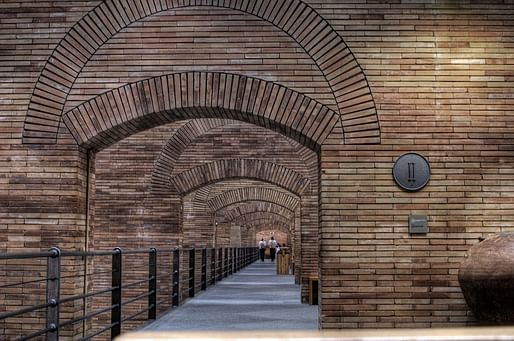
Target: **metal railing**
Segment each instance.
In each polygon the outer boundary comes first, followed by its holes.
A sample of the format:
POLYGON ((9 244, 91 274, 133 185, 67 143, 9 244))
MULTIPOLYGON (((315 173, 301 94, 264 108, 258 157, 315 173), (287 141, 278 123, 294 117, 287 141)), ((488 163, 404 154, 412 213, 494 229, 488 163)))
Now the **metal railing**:
POLYGON ((203 290, 258 259, 257 249, 252 247, 238 248, 199 249, 191 248, 127 250, 115 247, 112 251, 90 252, 65 252, 54 246, 48 252, 16 253, 0 254, 0 274, 5 279, 0 281, 0 295, 18 297, 39 290, 46 300, 40 303, 27 305, 10 303, 0 310, 0 332, 11 339, 18 340, 28 340, 43 336, 50 341, 59 339, 60 333, 65 328, 81 323, 82 328, 71 328, 66 335, 81 340, 89 340, 100 335, 106 335, 109 330, 111 339, 121 334, 123 324, 135 320, 142 322, 156 319, 158 312, 180 305, 184 299, 195 296, 198 289, 203 290), (43 277, 36 279, 23 275, 17 264, 21 260, 30 260, 22 265, 43 277), (76 307, 70 312, 63 309, 64 304, 82 302, 82 307, 79 314, 76 307), (23 328, 23 316, 39 323, 39 327, 23 328), (84 287, 76 289, 76 285, 82 281, 84 287), (47 269, 37 271, 37 264, 47 269), (20 324, 20 331, 10 325, 20 324), (8 269, 13 269, 14 276, 6 276, 12 271, 8 269), (71 275, 64 275, 63 270, 69 271, 71 275), (9 262, 14 260, 15 264, 8 267, 9 262), (9 323, 9 319, 15 319, 16 323, 9 323), (158 295, 165 297, 158 301, 158 295), (202 265, 197 266, 197 258, 202 265), (102 284, 107 286, 99 289, 102 284), (110 258, 110 263, 104 257, 110 258))

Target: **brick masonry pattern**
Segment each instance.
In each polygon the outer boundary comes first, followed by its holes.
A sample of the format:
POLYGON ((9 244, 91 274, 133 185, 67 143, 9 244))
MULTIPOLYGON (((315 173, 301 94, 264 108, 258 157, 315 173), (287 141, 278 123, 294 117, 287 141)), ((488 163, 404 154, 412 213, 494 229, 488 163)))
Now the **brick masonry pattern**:
MULTIPOLYGON (((488 233, 513 230, 512 199, 514 191, 512 121, 512 17, 514 9, 508 2, 420 3, 333 2, 317 0, 307 2, 345 41, 368 78, 380 120, 381 144, 343 145, 347 140, 341 127, 336 126, 320 149, 320 217, 321 324, 322 328, 369 327, 420 327, 461 325, 472 322, 456 281, 458 266, 469 246, 488 233), (420 192, 406 193, 395 186, 391 176, 391 166, 400 153, 417 150, 431 162, 432 177, 428 186, 420 192), (430 231, 426 236, 412 237, 407 234, 406 217, 412 213, 428 214, 430 231)), ((77 146, 65 126, 57 124, 68 88, 54 98, 56 87, 50 66, 40 78, 43 67, 72 26, 100 2, 30 2, 4 1, 1 6, 2 81, 0 109, 1 169, 0 245, 3 251, 39 249, 58 243, 62 248, 79 249, 85 245, 87 172, 87 152, 77 146), (39 108, 35 95, 50 99, 58 108, 39 108), (55 145, 42 145, 37 142, 54 142, 58 126, 59 138, 55 145), (57 113, 47 117, 38 110, 57 113), (33 145, 22 145, 22 137, 33 145)), ((321 95, 308 94, 334 111, 338 109, 325 94, 330 84, 317 87, 321 95)), ((87 94, 86 83, 76 83, 73 101, 80 103, 95 95, 87 94)), ((222 71, 235 72, 232 64, 245 58, 237 57, 212 61, 222 71)), ((122 66, 118 72, 130 81, 117 81, 111 89, 140 79, 122 66)), ((105 79, 99 65, 88 65, 92 78, 105 79)), ((282 52, 274 64, 270 58, 262 58, 266 63, 283 67, 287 52, 282 52)), ((297 53, 288 36, 275 36, 276 42, 290 41, 284 49, 297 53)), ((290 68, 304 70, 300 58, 292 58, 290 68)), ((129 53, 140 41, 123 42, 129 53)), ((190 72, 208 63, 193 59, 198 64, 188 66, 190 72)), ((129 28, 137 35, 144 25, 129 28)), ((263 33, 253 26, 255 37, 263 33)), ((68 50, 67 41, 59 45, 68 50)), ((190 9, 181 20, 196 10, 190 9)), ((188 17, 188 26, 196 22, 188 17)), ((227 20, 226 28, 235 26, 227 20)))

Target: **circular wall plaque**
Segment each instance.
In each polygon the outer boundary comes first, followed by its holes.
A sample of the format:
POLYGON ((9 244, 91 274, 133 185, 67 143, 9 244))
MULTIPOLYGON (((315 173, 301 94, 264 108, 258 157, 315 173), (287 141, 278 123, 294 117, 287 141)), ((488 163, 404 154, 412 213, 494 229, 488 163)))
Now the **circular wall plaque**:
POLYGON ((396 183, 402 188, 408 191, 416 191, 422 189, 428 182, 430 178, 430 166, 427 160, 422 155, 415 153, 407 153, 400 156, 395 163, 393 167, 393 176, 396 183))

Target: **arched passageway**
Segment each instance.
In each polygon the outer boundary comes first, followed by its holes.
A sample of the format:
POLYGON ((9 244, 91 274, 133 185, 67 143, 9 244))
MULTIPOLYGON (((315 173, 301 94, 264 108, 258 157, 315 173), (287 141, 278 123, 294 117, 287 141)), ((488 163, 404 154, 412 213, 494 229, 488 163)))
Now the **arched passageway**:
MULTIPOLYGON (((241 203, 258 198, 244 188, 257 188, 274 193, 262 202, 272 202, 276 197, 294 212, 294 237, 300 248, 301 275, 320 275, 321 328, 410 327, 463 326, 474 322, 456 280, 459 266, 470 246, 489 234, 512 230, 513 163, 512 118, 512 25, 505 18, 514 10, 510 1, 488 3, 435 1, 422 3, 338 0, 252 0, 131 0, 26 2, 14 0, 1 3, 2 80, 0 107, 0 251, 43 250, 56 244, 71 251, 110 249, 112 235, 120 245, 140 247, 215 243, 214 216, 230 203, 229 194, 241 195, 241 203), (168 179, 193 179, 193 173, 234 159, 259 161, 309 180, 308 192, 294 193, 270 179, 231 178, 209 183, 181 196, 168 179), (406 192, 395 184, 390 168, 404 152, 421 153, 430 163, 432 175, 427 186, 416 192, 406 192), (408 222, 411 215, 427 216, 428 234, 409 235, 408 222), (172 136, 181 129, 189 138, 172 136), (293 107, 296 98, 307 106, 293 107), (212 125, 198 130, 200 122, 212 125), (235 148, 241 140, 246 148, 235 148), (318 237, 319 243, 305 243, 318 237)), ((89 287, 75 272, 62 290, 82 295, 89 287)), ((78 316, 84 309, 76 303, 65 308, 65 316, 78 316)), ((27 329, 43 321, 39 315, 22 324, 27 329)), ((19 303, 20 291, 5 302, 19 303)), ((88 267, 83 261, 72 270, 88 267)), ((239 221, 229 227, 236 231, 239 221)), ((43 292, 37 297, 46 302, 43 292)))
MULTIPOLYGON (((223 238, 220 231, 239 231, 239 244, 250 243, 255 232, 269 224, 288 231, 298 264, 297 281, 302 284, 302 296, 306 298, 306 282, 309 277, 320 277, 319 249, 320 221, 328 217, 319 207, 321 187, 319 175, 332 168, 329 155, 322 163, 321 153, 335 145, 371 144, 380 142, 380 129, 374 102, 365 76, 350 50, 330 24, 309 5, 298 0, 277 3, 259 2, 250 7, 246 2, 191 2, 186 6, 172 2, 140 1, 133 7, 124 7, 117 1, 108 1, 93 8, 75 24, 57 45, 42 70, 29 103, 23 127, 23 143, 29 148, 65 148, 75 163, 71 172, 76 181, 72 196, 76 203, 70 229, 76 232, 75 248, 104 249, 113 240, 120 244, 140 247, 172 245, 199 246, 215 245, 223 238), (205 17, 218 13, 231 13, 263 27, 278 43, 283 54, 291 53, 301 72, 287 71, 291 78, 286 82, 282 67, 266 68, 273 56, 265 55, 261 70, 228 67, 233 61, 224 61, 212 68, 196 64, 179 70, 162 68, 117 74, 116 59, 103 58, 131 39, 131 35, 160 20, 183 20, 179 13, 187 14, 198 10, 205 17), (112 77, 101 89, 88 87, 91 69, 97 79, 112 77), (210 158, 199 152, 208 137, 212 141, 210 158), (233 144, 221 136, 227 132, 235 135, 233 149, 218 147, 233 144), (258 148, 236 149, 243 142, 258 148), (258 209, 250 209, 250 201, 259 201, 258 209), (110 71, 103 75, 103 67, 110 71)), ((155 51, 164 55, 173 54, 160 45, 155 51)))

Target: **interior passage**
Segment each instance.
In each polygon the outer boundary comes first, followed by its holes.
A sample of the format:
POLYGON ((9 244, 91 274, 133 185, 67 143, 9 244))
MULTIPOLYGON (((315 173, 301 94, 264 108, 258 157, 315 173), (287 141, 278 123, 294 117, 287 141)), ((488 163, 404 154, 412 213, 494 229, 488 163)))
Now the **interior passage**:
POLYGON ((276 265, 268 260, 265 262, 255 262, 244 269, 220 282, 179 307, 172 310, 154 322, 140 329, 146 331, 161 331, 165 330, 198 331, 213 330, 220 331, 243 330, 279 331, 290 330, 318 330, 318 307, 300 303, 300 287, 294 283, 294 275, 276 275, 276 265))

